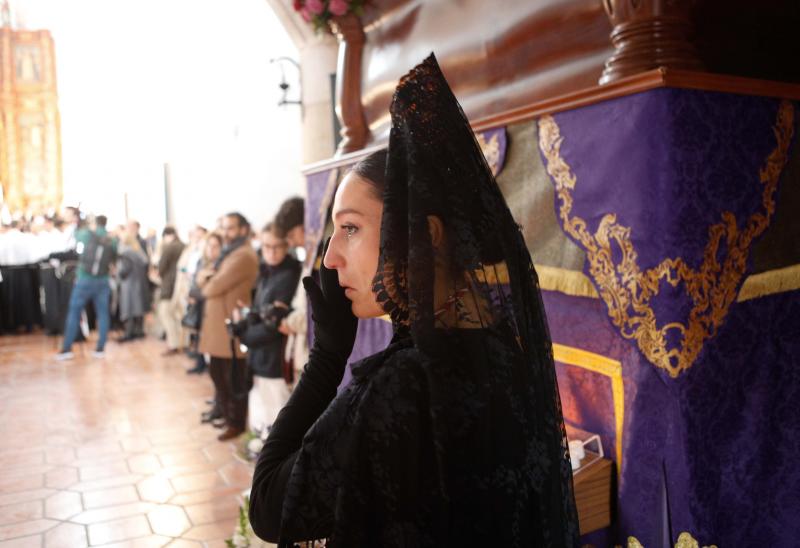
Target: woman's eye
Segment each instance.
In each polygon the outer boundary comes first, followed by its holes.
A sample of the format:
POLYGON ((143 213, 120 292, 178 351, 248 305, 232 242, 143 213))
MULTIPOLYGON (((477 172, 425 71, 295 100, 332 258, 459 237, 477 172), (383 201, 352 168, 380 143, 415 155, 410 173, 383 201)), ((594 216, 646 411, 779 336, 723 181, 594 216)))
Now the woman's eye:
POLYGON ((342 225, 341 227, 347 237, 353 236, 357 231, 358 229, 356 226, 352 225, 342 225))

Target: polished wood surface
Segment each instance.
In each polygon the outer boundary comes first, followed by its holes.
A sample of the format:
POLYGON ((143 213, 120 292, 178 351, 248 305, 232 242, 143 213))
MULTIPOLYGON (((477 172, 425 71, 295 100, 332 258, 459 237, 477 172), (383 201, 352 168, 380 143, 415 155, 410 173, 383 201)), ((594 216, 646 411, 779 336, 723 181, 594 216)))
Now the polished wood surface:
POLYGON ((337 67, 336 102, 336 110, 341 126, 341 134, 342 138, 337 149, 337 156, 362 149, 366 145, 369 135, 362 103, 361 91, 363 50, 365 41, 365 37, 360 18, 352 13, 340 17, 336 17, 331 20, 331 26, 339 41, 339 47, 337 67))
POLYGON ((608 36, 612 29, 600 1, 574 0, 505 0, 501 2, 481 0, 461 0, 457 2, 414 0, 377 0, 369 5, 364 17, 367 42, 365 46, 362 91, 366 120, 372 132, 374 142, 386 141, 389 124, 388 108, 398 79, 432 51, 436 54, 443 71, 470 118, 475 119, 521 106, 572 90, 595 85, 605 62, 613 50, 608 36))
POLYGON ((371 132, 367 145, 387 142, 389 123, 388 109, 397 80, 432 51, 436 53, 444 72, 470 119, 479 120, 589 88, 598 83, 608 59, 607 82, 656 66, 696 70, 703 66, 708 72, 787 82, 800 82, 800 64, 796 63, 794 36, 800 23, 800 4, 795 0, 777 0, 759 4, 748 0, 607 0, 606 6, 615 5, 614 17, 625 15, 610 23, 601 0, 462 0, 455 2, 416 0, 374 0, 369 3, 362 19, 366 33, 361 84, 365 121, 371 132))
POLYGON ((575 472, 573 482, 575 493, 575 497, 579 520, 580 534, 586 534, 607 527, 611 524, 612 478, 614 468, 612 461, 606 458, 601 458, 594 453, 587 451, 581 468, 575 472))
MULTIPOLYGON (((702 90, 800 100, 800 84, 771 81, 702 72, 660 68, 620 79, 605 85, 596 85, 475 120, 472 124, 473 130, 478 131, 518 123, 533 119, 539 116, 581 107, 657 88, 668 87, 702 90)), ((304 166, 302 172, 306 175, 325 170, 352 164, 370 153, 385 147, 387 143, 378 143, 362 150, 331 159, 304 166)))
POLYGON ((605 10, 613 26, 611 40, 615 48, 613 55, 607 60, 599 84, 606 84, 624 77, 663 67, 673 69, 703 70, 703 65, 699 58, 699 54, 692 41, 692 12, 697 0, 674 0, 666 2, 662 0, 602 0, 605 10))
POLYGON ((160 357, 165 343, 152 338, 122 345, 110 341, 103 359, 92 358, 90 344, 76 345, 74 361, 55 362, 57 339, 41 335, 0 336, 0 436, 0 546, 76 548, 89 545, 164 546, 224 547, 224 539, 232 537, 238 513, 238 496, 251 482, 251 469, 233 456, 234 444, 217 442, 219 431, 198 421, 213 390, 208 376, 187 375, 184 370, 192 365, 185 356, 160 357))

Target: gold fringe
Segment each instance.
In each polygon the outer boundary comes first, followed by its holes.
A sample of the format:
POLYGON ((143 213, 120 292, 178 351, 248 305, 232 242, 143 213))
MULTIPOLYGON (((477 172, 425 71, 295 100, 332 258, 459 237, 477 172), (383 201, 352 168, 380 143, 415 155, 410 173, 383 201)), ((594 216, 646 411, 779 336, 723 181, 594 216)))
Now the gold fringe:
MULTIPOLYGON (((738 294, 737 301, 742 302, 761 297, 800 289, 800 264, 794 265, 749 276, 745 280, 738 294)), ((581 272, 562 268, 543 265, 535 265, 536 270, 539 276, 541 290, 555 291, 572 296, 592 298, 599 298, 597 291, 589 278, 581 272)))
POLYGON ((800 264, 794 265, 749 276, 744 282, 738 294, 737 301, 742 302, 752 299, 795 290, 800 289, 800 264))
POLYGON ((560 292, 572 296, 594 298, 599 298, 599 295, 590 279, 580 271, 570 270, 565 268, 542 265, 534 265, 539 278, 540 288, 543 290, 560 292))

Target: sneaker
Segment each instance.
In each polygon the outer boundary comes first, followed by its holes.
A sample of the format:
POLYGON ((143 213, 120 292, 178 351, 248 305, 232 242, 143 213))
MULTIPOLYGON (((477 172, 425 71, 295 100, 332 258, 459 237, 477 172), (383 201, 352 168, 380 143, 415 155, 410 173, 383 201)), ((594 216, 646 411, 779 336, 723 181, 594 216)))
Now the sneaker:
POLYGON ((57 353, 55 357, 56 361, 65 361, 74 359, 74 354, 70 351, 67 351, 63 352, 57 353))
POLYGON ((92 357, 97 358, 103 358, 105 357, 105 353, 104 351, 100 351, 96 350, 92 352, 92 357))

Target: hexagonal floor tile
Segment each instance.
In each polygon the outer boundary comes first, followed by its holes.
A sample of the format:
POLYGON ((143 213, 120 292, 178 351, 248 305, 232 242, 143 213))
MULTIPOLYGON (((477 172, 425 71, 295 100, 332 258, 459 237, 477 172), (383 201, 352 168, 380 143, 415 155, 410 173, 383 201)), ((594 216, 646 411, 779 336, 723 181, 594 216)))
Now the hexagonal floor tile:
POLYGON ((45 548, 60 548, 64 547, 77 548, 82 548, 88 546, 86 528, 80 525, 69 523, 63 523, 46 532, 44 538, 44 544, 45 548))
POLYGON ((153 531, 157 534, 174 537, 178 537, 192 526, 183 508, 172 505, 162 505, 148 512, 147 516, 153 531))
POLYGON ((173 488, 168 479, 156 476, 152 476, 136 484, 137 489, 142 500, 146 501, 163 503, 169 500, 176 492, 173 488))
POLYGON ((47 517, 61 520, 66 520, 79 513, 83 510, 81 495, 78 493, 66 491, 62 491, 55 494, 45 500, 45 514, 47 517))

